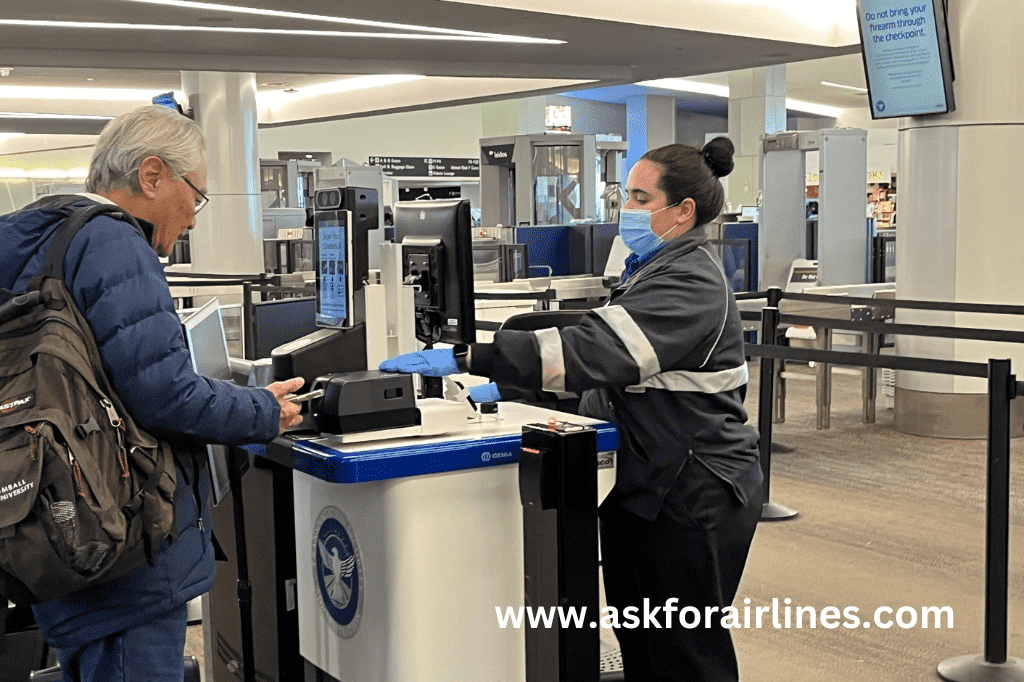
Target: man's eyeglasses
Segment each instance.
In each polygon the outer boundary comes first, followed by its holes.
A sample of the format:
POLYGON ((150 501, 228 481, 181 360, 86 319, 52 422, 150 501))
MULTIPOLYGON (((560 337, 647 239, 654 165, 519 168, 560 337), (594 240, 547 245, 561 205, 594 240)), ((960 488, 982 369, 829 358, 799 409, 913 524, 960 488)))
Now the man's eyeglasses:
POLYGON ((190 181, 183 174, 182 178, 192 189, 195 193, 196 197, 194 212, 196 214, 209 202, 209 198, 190 181))

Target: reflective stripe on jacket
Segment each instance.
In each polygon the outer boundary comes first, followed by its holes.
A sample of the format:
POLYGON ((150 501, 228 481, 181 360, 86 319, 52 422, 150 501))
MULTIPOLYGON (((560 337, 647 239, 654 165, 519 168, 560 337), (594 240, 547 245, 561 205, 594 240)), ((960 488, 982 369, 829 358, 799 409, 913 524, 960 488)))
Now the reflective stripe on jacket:
POLYGON ((706 237, 707 228, 698 226, 675 240, 612 292, 607 306, 588 312, 576 326, 532 332, 497 331, 492 345, 473 346, 472 369, 498 383, 533 389, 582 393, 580 413, 614 422, 621 433, 617 484, 605 504, 616 504, 650 520, 656 518, 664 498, 688 457, 693 456, 728 483, 741 503, 751 499, 761 483, 756 430, 746 424, 747 415, 743 405, 747 381, 741 324, 732 290, 706 237))

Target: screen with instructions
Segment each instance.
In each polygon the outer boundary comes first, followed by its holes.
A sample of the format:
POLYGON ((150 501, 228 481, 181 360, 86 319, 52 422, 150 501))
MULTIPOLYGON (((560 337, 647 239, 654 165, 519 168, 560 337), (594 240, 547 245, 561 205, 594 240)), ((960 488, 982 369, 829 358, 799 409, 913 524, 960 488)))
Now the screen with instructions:
POLYGON ((317 293, 316 322, 318 326, 338 328, 349 326, 349 318, 351 310, 351 295, 349 277, 349 246, 347 218, 348 212, 330 212, 318 215, 315 224, 317 235, 317 293))

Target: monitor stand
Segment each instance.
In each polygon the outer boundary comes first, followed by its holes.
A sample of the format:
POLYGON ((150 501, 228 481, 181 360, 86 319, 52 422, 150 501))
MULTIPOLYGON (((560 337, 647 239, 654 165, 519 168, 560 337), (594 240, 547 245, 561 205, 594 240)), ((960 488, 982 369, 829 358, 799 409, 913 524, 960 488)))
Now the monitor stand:
POLYGON ((274 381, 282 381, 294 377, 302 377, 308 387, 319 377, 327 374, 366 370, 366 328, 364 323, 347 329, 321 329, 274 349, 271 354, 274 381))

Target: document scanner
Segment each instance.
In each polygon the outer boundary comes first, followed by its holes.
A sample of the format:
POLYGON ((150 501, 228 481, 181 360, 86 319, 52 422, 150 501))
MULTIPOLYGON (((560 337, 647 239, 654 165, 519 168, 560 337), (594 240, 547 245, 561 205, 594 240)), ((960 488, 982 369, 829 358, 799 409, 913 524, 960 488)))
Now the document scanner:
POLYGON ((310 407, 317 430, 323 435, 337 435, 339 442, 348 443, 422 435, 437 435, 465 428, 467 419, 475 413, 467 403, 435 398, 416 400, 412 375, 375 371, 360 371, 324 375, 317 378, 313 384, 311 391, 324 390, 322 398, 311 400, 310 407))

